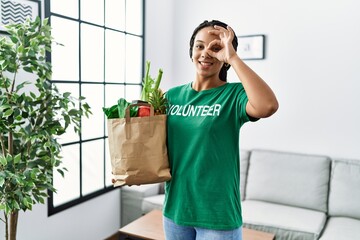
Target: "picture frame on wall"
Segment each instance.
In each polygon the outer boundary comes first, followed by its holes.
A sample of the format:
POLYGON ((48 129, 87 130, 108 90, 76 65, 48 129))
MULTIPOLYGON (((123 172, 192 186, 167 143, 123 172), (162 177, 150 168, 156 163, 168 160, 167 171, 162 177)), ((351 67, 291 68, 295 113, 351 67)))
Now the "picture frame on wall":
POLYGON ((265 59, 265 35, 261 34, 258 34, 254 35, 238 36, 238 51, 237 49, 238 54, 242 60, 258 60, 265 59))
POLYGON ((38 15, 41 19, 41 1, 35 0, 0 0, 0 33, 7 33, 6 28, 4 28, 4 25, 15 23, 21 23, 25 22, 27 18, 34 20, 38 15))

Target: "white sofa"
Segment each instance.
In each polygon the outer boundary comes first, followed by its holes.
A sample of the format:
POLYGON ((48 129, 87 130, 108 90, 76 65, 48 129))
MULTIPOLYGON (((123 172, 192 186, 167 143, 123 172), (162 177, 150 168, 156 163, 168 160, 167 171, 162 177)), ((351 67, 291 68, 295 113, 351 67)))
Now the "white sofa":
MULTIPOLYGON (((351 240, 360 239, 360 160, 334 159, 324 156, 257 149, 252 151, 242 150, 241 154, 240 187, 242 202, 243 221, 245 227, 273 233, 276 235, 276 240, 313 240, 317 239, 324 240, 351 240)), ((153 209, 162 209, 164 197, 163 184, 152 184, 139 186, 123 187, 121 200, 122 226, 130 222, 153 209)))

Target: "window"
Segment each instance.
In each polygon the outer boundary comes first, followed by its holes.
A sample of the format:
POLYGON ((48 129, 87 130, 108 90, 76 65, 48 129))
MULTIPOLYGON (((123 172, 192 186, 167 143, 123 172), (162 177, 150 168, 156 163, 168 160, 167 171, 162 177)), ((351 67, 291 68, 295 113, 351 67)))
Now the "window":
POLYGON ((118 99, 122 97, 130 101, 139 98, 141 91, 141 84, 144 68, 144 0, 45 0, 45 15, 49 20, 52 27, 52 34, 54 41, 49 57, 53 67, 53 73, 52 80, 62 92, 71 92, 74 97, 84 96, 91 107, 93 114, 89 119, 85 118, 81 120, 81 135, 79 136, 72 131, 72 127, 61 137, 60 141, 63 146, 63 166, 68 168, 64 178, 54 171, 54 186, 57 190, 57 194, 49 193, 48 209, 49 215, 51 215, 104 193, 113 189, 111 181, 111 169, 107 143, 106 118, 101 107, 109 107, 116 104, 118 99))

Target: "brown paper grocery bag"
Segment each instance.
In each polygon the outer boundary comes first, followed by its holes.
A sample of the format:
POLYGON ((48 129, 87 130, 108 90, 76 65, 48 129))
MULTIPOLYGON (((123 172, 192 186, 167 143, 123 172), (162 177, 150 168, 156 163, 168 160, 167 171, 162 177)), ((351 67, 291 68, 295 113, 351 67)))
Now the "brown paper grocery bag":
POLYGON ((150 104, 142 103, 136 104, 131 104, 126 110, 126 114, 125 118, 108 119, 107 123, 108 129, 108 138, 112 169, 113 176, 115 181, 113 186, 136 185, 163 182, 171 179, 166 143, 166 114, 154 115, 154 109, 150 104), (130 117, 130 108, 133 106, 150 106, 150 116, 146 117, 130 117))

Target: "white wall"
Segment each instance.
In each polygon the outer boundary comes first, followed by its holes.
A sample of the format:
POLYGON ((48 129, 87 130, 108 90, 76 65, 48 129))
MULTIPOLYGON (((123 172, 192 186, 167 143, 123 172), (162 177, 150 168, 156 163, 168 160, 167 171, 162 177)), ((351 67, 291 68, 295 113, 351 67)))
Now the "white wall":
POLYGON ((145 60, 151 61, 150 74, 152 77, 156 77, 159 68, 163 68, 163 74, 160 87, 164 90, 166 90, 174 85, 174 75, 173 70, 174 66, 173 61, 174 63, 174 36, 173 30, 174 18, 173 1, 165 0, 149 0, 144 2, 146 2, 145 41, 145 60))
MULTIPOLYGON (((261 0, 229 0, 220 2, 213 0, 193 0, 172 1, 172 10, 165 9, 171 5, 164 0, 147 2, 158 9, 165 4, 164 10, 148 13, 147 32, 146 38, 147 58, 164 67, 164 72, 170 72, 167 78, 171 83, 168 87, 189 82, 194 79, 194 70, 188 54, 188 43, 193 30, 199 23, 206 19, 216 19, 224 21, 233 27, 237 35, 265 34, 267 38, 266 60, 246 61, 274 90, 280 103, 279 111, 271 118, 245 125, 242 130, 241 147, 247 149, 262 148, 320 154, 324 154, 335 158, 360 158, 360 96, 359 92, 360 88, 360 17, 358 13, 360 2, 353 0, 317 0, 292 1, 278 0, 269 1, 261 0), (167 25, 165 31, 160 27, 154 32, 155 26, 167 25)), ((229 76, 236 77, 232 71, 229 76)))
POLYGON ((17 236, 19 240, 26 240, 65 240, 63 239, 72 240, 78 239, 97 240, 104 239, 115 233, 120 228, 120 194, 118 190, 114 190, 101 196, 49 217, 47 215, 47 205, 43 204, 35 205, 32 211, 25 212, 21 212, 19 217, 18 234, 17 236))

